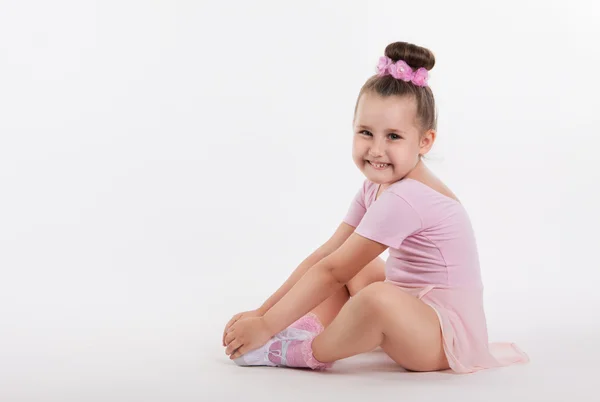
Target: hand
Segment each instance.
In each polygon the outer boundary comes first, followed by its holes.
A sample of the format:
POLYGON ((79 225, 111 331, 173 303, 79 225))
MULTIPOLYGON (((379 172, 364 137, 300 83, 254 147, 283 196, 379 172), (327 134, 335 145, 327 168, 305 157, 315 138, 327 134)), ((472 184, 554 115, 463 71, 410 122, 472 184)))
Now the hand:
POLYGON ((227 345, 225 353, 230 356, 232 360, 248 352, 256 349, 264 345, 273 335, 265 322, 263 317, 252 317, 242 319, 233 324, 229 329, 226 336, 225 341, 227 345))
POLYGON ((239 313, 233 316, 230 320, 226 325, 223 333, 222 342, 223 346, 226 346, 225 339, 228 329, 237 321, 243 318, 258 317, 262 317, 263 313, 258 310, 253 310, 239 313))

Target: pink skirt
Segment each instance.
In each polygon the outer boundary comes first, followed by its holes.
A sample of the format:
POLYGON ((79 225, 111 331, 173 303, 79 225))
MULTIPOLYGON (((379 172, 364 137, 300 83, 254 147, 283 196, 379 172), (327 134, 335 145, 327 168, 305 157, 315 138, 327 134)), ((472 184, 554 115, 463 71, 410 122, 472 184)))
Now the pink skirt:
POLYGON ((418 298, 435 310, 439 319, 443 337, 444 350, 451 369, 458 373, 470 373, 485 369, 525 363, 529 362, 529 357, 513 343, 505 342, 489 343, 486 320, 483 308, 483 290, 479 288, 446 287, 433 285, 415 287, 386 280, 418 298))

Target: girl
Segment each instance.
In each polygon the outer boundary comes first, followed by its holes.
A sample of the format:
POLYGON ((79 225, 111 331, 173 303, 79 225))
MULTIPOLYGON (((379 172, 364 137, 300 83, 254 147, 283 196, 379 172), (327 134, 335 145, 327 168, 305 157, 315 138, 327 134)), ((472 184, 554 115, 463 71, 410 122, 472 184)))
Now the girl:
POLYGON ((334 361, 372 350, 379 346, 399 365, 410 371, 432 371, 449 369, 462 374, 529 360, 513 343, 489 344, 483 304, 483 288, 475 239, 467 213, 457 197, 424 164, 421 157, 430 151, 435 139, 437 126, 433 93, 427 84, 428 72, 435 64, 434 56, 428 49, 404 42, 389 44, 377 67, 378 73, 369 79, 360 90, 354 113, 353 160, 366 179, 351 204, 343 221, 329 240, 302 262, 285 283, 257 310, 237 314, 227 323, 223 336, 226 354, 239 365, 281 366, 320 369, 330 367, 334 361), (389 247, 389 258, 384 262, 378 256, 389 247))

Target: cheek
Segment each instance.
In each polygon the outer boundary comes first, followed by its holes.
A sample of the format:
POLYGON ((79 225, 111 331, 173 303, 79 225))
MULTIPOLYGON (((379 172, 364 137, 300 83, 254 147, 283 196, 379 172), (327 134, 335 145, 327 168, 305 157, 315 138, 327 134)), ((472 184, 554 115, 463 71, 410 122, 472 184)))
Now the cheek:
POLYGON ((418 154, 420 150, 419 145, 417 142, 412 142, 408 143, 407 143, 403 150, 405 157, 415 156, 418 155, 418 154))
POLYGON ((352 147, 352 151, 353 157, 358 158, 362 158, 364 153, 364 148, 363 144, 359 141, 354 139, 352 147))
POLYGON ((354 162, 358 165, 360 165, 364 163, 364 160, 363 153, 361 152, 354 151, 352 155, 352 158, 354 162))
POLYGON ((401 167, 413 163, 418 156, 419 148, 414 146, 413 144, 403 144, 406 146, 399 147, 392 152, 390 156, 390 160, 395 166, 401 167))

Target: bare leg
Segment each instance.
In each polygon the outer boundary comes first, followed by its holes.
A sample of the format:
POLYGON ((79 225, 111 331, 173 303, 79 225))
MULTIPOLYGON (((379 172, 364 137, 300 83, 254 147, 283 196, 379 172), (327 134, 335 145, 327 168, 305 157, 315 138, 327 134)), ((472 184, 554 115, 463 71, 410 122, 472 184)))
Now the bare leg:
POLYGON ((330 325, 313 340, 312 349, 314 357, 321 362, 331 362, 372 350, 379 346, 397 363, 408 370, 417 371, 435 371, 449 368, 443 348, 440 325, 435 311, 425 303, 391 284, 379 282, 369 285, 347 303, 330 325))
POLYGON ((311 311, 317 316, 324 327, 327 327, 334 319, 351 296, 356 295, 359 291, 372 283, 385 280, 385 261, 379 257, 377 257, 363 268, 356 276, 349 281, 347 285, 343 287, 337 292, 319 305, 311 311))

